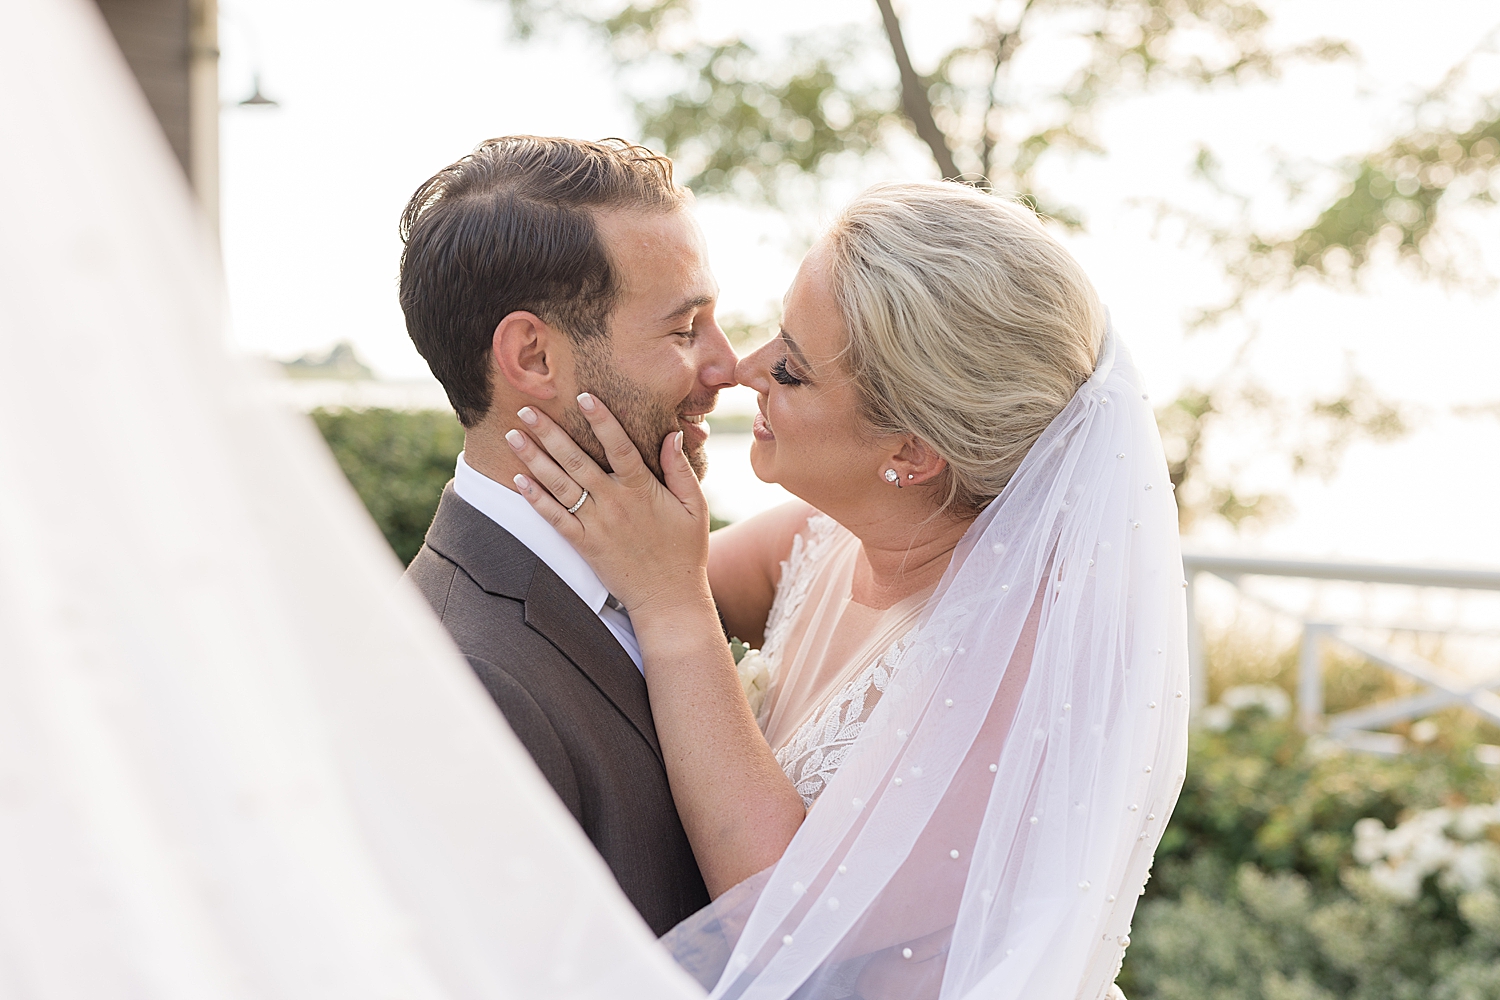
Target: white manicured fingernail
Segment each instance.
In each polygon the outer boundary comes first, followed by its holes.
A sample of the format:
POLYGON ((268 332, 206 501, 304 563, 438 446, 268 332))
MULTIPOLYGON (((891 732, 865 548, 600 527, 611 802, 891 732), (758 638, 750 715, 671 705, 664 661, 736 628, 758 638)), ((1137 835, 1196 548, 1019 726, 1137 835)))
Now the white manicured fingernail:
POLYGON ((683 444, 684 432, 678 431, 675 435, 675 448, 679 454, 683 454, 683 444))
POLYGON ((518 411, 518 416, 526 423, 530 425, 535 425, 538 420, 537 414, 529 407, 524 407, 518 411))
POLYGON ((525 492, 530 491, 531 484, 527 477, 520 474, 513 476, 513 481, 520 491, 525 492))
POLYGON ((578 395, 577 399, 580 406, 584 411, 591 412, 595 409, 595 404, 594 399, 589 393, 585 392, 578 395))
POLYGON ((507 441, 516 451, 520 451, 525 447, 526 439, 522 433, 514 429, 506 431, 505 437, 507 441))

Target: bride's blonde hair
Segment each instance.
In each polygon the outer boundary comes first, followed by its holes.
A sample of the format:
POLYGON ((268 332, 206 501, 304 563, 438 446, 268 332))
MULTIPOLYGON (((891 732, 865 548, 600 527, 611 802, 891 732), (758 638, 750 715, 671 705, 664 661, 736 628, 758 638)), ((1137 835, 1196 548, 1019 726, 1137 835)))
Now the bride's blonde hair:
POLYGON ((825 239, 832 284, 850 339, 844 358, 861 396, 865 417, 877 434, 914 434, 948 461, 946 509, 974 515, 999 495, 1034 442, 1092 373, 1106 329, 1105 309, 1080 266, 1027 207, 956 183, 886 183, 868 189, 842 212, 825 239))

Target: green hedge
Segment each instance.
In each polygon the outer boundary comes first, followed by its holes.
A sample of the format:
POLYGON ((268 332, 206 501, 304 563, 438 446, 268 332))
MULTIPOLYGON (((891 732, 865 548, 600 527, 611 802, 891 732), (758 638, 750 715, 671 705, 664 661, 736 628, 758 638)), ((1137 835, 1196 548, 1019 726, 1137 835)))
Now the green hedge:
POLYGON ((319 409, 310 414, 350 482, 401 561, 409 564, 420 548, 439 501, 444 484, 453 476, 456 458, 463 446, 463 429, 453 414, 439 411, 410 412, 380 409, 331 411, 319 409))
MULTIPOLYGON (((1185 789, 1158 852, 1154 875, 1137 912, 1120 986, 1134 1000, 1500 1000, 1500 863, 1477 883, 1461 885, 1436 870, 1426 875, 1414 900, 1393 895, 1355 854, 1355 824, 1369 816, 1389 827, 1427 810, 1496 801, 1500 788, 1494 770, 1475 762, 1472 742, 1445 739, 1393 759, 1350 753, 1302 736, 1286 718, 1277 719, 1258 708, 1240 711, 1222 733, 1199 728, 1192 735, 1185 789)), ((1499 823, 1480 833, 1480 846, 1500 840, 1499 823)), ((1462 720, 1454 719, 1450 732, 1462 732, 1462 720)))
MULTIPOLYGON (((456 458, 463 447, 463 430, 453 413, 434 411, 411 412, 380 409, 351 410, 314 410, 311 415, 339 464, 396 554, 407 564, 416 556, 435 511, 444 485, 453 475, 456 458)), ((711 531, 729 523, 711 514, 711 531)))

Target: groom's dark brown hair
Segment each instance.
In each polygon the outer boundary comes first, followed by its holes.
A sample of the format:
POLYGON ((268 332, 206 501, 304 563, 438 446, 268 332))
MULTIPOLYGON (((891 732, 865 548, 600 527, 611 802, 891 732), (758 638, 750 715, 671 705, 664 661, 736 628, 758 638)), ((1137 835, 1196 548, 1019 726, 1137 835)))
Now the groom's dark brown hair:
POLYGON ((472 427, 486 414, 491 402, 490 348, 496 325, 512 311, 529 311, 562 330, 581 348, 607 345, 608 319, 619 291, 617 276, 597 230, 594 211, 622 208, 669 211, 683 204, 687 193, 673 181, 671 160, 618 138, 596 142, 528 136, 507 136, 487 141, 422 184, 408 202, 399 224, 403 244, 399 293, 409 335, 445 391, 463 426, 472 427))

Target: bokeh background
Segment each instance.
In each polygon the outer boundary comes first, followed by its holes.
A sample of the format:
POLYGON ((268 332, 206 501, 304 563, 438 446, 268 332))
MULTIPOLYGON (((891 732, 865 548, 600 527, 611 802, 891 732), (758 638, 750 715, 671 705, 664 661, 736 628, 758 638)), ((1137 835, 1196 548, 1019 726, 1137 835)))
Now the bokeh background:
MULTIPOLYGON (((1485 529, 1500 431, 1494 408, 1500 347, 1490 287, 1497 253, 1494 218, 1482 211, 1494 146, 1494 8, 1476 0, 1430 3, 1416 19, 1406 4, 1333 2, 985 3, 945 0, 899 11, 904 41, 958 169, 977 177, 992 143, 988 176, 999 191, 1036 197, 1093 277, 1162 403, 1189 396, 1171 436, 1197 444, 1184 497, 1211 515, 1192 525, 1219 546, 1237 545, 1248 530, 1258 547, 1328 556, 1500 564, 1500 534, 1485 529), (1434 477, 1451 510, 1431 517, 1434 477), (1208 323, 1202 314, 1239 304, 1208 323), (1205 392, 1215 411, 1198 416, 1205 392)), ((381 379, 429 378, 405 335, 393 290, 399 209, 420 181, 488 136, 512 132, 641 138, 671 153, 697 190, 728 319, 748 332, 768 329, 801 252, 837 204, 873 179, 939 175, 938 164, 903 112, 899 75, 875 0, 818 3, 511 3, 501 0, 338 3, 235 0, 220 8, 223 94, 249 95, 256 73, 279 108, 231 107, 222 118, 222 228, 237 342, 244 350, 287 359, 347 341, 381 379)), ((716 498, 740 517, 776 497, 739 483, 716 498)))
MULTIPOLYGON (((840 203, 876 179, 956 176, 1032 203, 1088 269, 1145 375, 1158 411, 1190 553, 1295 560, 1305 567, 1387 564, 1384 582, 1233 572, 1194 579, 1202 671, 1188 783, 1139 912, 1121 984, 1139 998, 1500 998, 1500 633, 1500 547, 1495 508, 1500 466, 1500 11, 1491 0, 930 0, 730 1, 726 0, 222 0, 217 9, 218 218, 237 352, 273 364, 285 402, 310 413, 399 558, 414 555, 463 437, 406 334, 395 296, 399 211, 421 181, 489 136, 514 133, 633 138, 671 155, 693 190, 722 290, 721 318, 744 348, 771 334, 796 262, 840 203)), ((786 498, 745 464, 753 397, 730 391, 715 416, 707 490, 718 517, 737 521, 786 498)))

